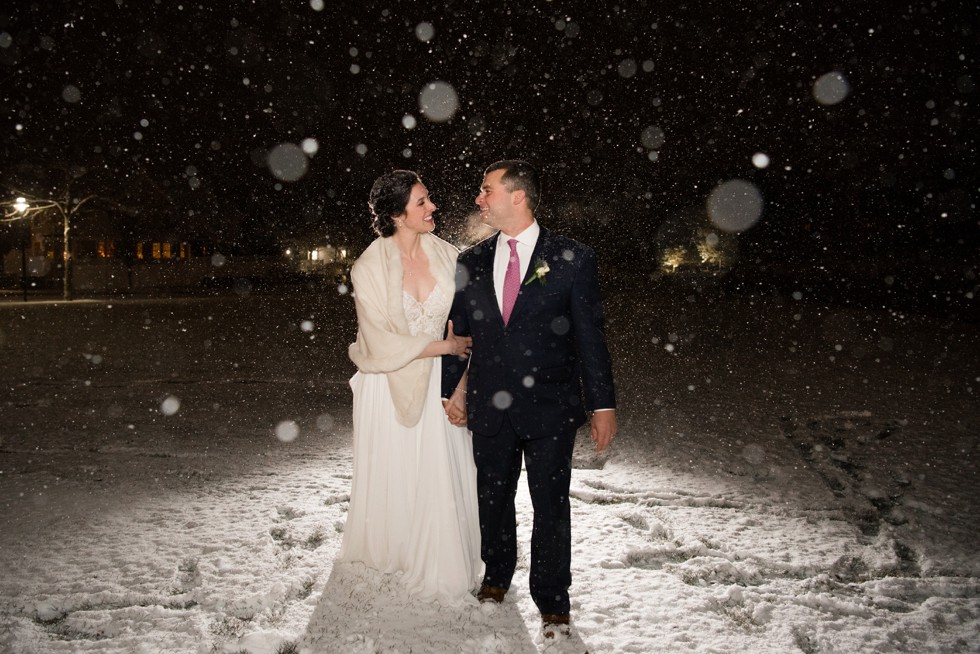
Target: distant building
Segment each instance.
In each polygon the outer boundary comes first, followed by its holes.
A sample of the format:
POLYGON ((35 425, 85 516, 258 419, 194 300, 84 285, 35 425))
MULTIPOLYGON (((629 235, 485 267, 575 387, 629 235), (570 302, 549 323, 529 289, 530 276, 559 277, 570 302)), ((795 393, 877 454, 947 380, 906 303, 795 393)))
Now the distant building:
MULTIPOLYGON (((217 243, 205 239, 167 235, 154 238, 149 230, 127 238, 110 218, 80 221, 71 241, 73 287, 78 290, 117 291, 161 287, 191 287, 224 283, 238 278, 287 280, 292 276, 321 276, 345 281, 349 262, 350 247, 330 244, 319 245, 313 240, 286 248, 282 257, 227 255, 217 243)), ((56 287, 62 278, 62 264, 64 243, 63 222, 53 215, 39 215, 32 220, 20 247, 13 246, 1 255, 0 287, 16 288, 29 277, 31 288, 56 287)))

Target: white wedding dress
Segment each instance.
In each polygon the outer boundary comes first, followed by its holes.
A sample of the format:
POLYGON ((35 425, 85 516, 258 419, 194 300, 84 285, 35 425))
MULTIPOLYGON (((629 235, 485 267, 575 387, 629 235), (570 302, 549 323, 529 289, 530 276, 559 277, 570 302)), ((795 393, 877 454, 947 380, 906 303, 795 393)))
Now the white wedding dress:
MULTIPOLYGON (((356 373, 350 382, 353 392, 353 430, 354 468, 350 503, 340 555, 341 561, 359 561, 385 573, 398 573, 411 596, 451 606, 477 602, 470 592, 482 579, 476 476, 469 430, 449 424, 441 403, 441 359, 434 358, 420 423, 410 429, 397 421, 386 375, 356 373)), ((450 299, 436 286, 423 303, 403 292, 404 311, 413 335, 426 334, 436 340, 441 339, 450 307, 450 299)))

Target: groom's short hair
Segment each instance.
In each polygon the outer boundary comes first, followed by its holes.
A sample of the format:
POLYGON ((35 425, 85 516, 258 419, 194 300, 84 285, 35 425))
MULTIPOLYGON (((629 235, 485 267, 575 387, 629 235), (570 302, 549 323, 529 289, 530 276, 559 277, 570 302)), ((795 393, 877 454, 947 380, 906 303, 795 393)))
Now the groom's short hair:
POLYGON ((522 160, 502 160, 492 164, 485 169, 485 174, 498 170, 505 170, 501 179, 509 191, 521 190, 525 192, 530 210, 535 211, 541 199, 541 188, 538 171, 529 163, 522 160))

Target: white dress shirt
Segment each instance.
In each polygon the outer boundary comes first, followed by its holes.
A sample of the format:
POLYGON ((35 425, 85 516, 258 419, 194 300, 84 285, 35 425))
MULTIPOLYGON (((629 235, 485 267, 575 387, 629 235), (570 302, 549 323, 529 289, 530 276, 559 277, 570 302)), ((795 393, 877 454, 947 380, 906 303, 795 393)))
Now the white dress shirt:
POLYGON ((517 249, 520 265, 520 279, 523 280, 531 263, 531 258, 540 233, 540 225, 535 221, 523 231, 515 236, 508 236, 502 232, 499 233, 495 254, 493 274, 494 286, 498 307, 503 313, 503 292, 504 280, 510 256, 510 248, 508 241, 513 238, 518 240, 517 249))

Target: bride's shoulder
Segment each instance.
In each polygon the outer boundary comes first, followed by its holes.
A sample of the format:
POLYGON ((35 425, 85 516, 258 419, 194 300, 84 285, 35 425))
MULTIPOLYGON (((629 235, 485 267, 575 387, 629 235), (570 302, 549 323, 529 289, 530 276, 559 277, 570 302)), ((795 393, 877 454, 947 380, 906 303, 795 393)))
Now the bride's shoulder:
POLYGON ((376 267, 383 257, 383 238, 376 238, 357 258, 351 268, 352 275, 353 273, 376 267))
POLYGON ((454 257, 458 256, 459 250, 455 245, 429 232, 426 236, 431 246, 444 254, 454 257))
POLYGON ((368 261, 381 257, 384 249, 385 238, 379 237, 372 241, 357 259, 356 263, 363 260, 368 261))

